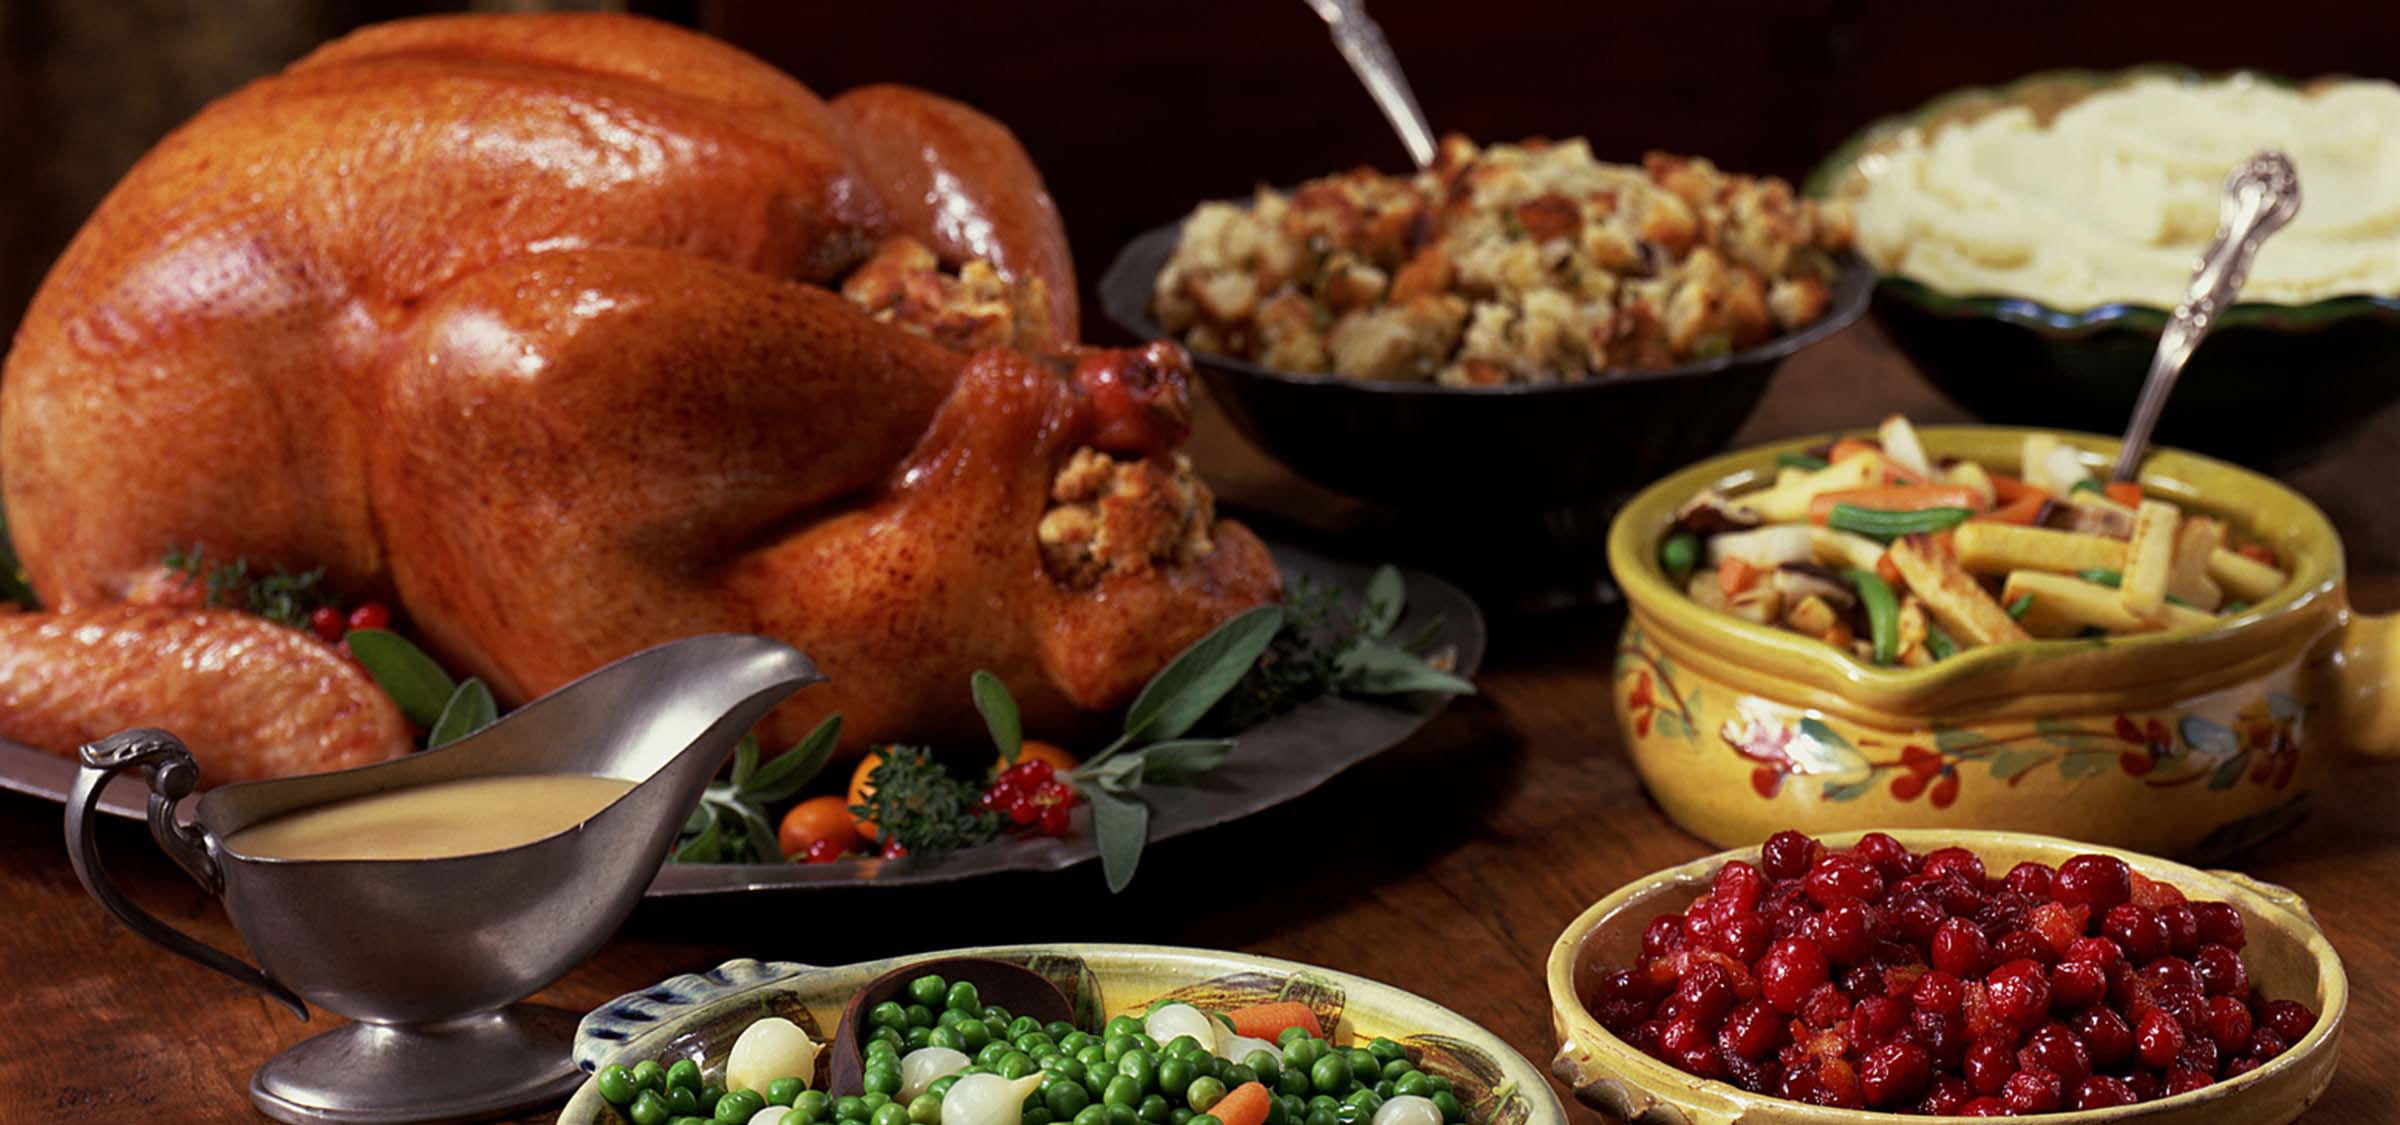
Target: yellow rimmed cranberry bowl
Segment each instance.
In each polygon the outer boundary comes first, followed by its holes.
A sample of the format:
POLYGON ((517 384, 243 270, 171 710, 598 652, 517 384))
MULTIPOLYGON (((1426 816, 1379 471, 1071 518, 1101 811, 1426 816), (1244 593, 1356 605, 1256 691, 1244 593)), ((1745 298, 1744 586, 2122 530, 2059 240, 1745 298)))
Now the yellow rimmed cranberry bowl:
MULTIPOLYGON (((1667 577, 1657 557, 1678 506, 1708 486, 1737 490, 1772 479, 1779 456, 1814 444, 1803 438, 1720 456, 1661 479, 1631 500, 1611 524, 1607 558, 1630 609, 1614 667, 1614 700, 1625 746, 1653 799, 1682 828, 1721 847, 1755 843, 1786 826, 1817 834, 1872 828, 2000 829, 2057 835, 2164 855, 2206 857, 2234 851, 2296 820, 2345 747, 2378 756, 2400 753, 2400 693, 2383 690, 2400 676, 2400 632, 2393 617, 2357 614, 2348 606, 2340 538, 2325 515, 2297 492, 2247 469, 2186 452, 2156 449, 2143 463, 2143 488, 2189 509, 2211 512, 2276 551, 2293 577, 2279 594, 2204 628, 2109 638, 2038 641, 1970 649, 1930 667, 1875 668, 1814 639, 1699 606, 1667 577)), ((1921 427, 1928 455, 2012 466, 2030 429, 1973 426, 1921 427)), ((2101 474, 2113 463, 2119 443, 2099 436, 2057 433, 2101 474)))

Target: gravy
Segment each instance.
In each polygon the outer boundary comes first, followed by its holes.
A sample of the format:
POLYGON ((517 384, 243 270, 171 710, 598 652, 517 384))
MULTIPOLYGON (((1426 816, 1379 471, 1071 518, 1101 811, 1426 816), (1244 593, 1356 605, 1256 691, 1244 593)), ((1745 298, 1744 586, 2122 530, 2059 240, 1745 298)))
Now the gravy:
POLYGON ((585 821, 628 791, 634 783, 616 778, 577 774, 537 774, 471 778, 410 787, 308 807, 280 814, 232 833, 224 842, 227 848, 250 856, 299 860, 397 860, 454 857, 501 850, 538 840, 585 821))

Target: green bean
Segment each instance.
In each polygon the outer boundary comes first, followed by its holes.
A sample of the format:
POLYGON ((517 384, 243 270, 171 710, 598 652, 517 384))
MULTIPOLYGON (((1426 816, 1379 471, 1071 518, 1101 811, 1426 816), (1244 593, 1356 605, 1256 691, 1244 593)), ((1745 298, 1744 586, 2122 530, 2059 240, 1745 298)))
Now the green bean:
POLYGON ((1779 466, 1811 471, 1822 470, 1829 467, 1829 463, 1822 458, 1803 453, 1786 452, 1777 455, 1776 462, 1779 466))
POLYGON ((1678 586, 1683 585, 1697 565, 1701 544, 1697 536, 1687 532, 1679 532, 1668 537, 1660 547, 1660 563, 1670 580, 1678 586))
POLYGON ((2024 594, 2008 604, 2006 608, 2007 614, 2013 619, 2021 620, 2031 608, 2034 603, 2034 597, 2030 594, 2024 594))
POLYGON ((2112 569, 2094 568, 2077 572, 2077 576, 2085 581, 2113 588, 2122 587, 2122 573, 2112 569))
POLYGON ((1898 602, 1889 584, 1871 570, 1850 568, 1844 575, 1853 585, 1867 614, 1875 664, 1891 664, 1897 657, 1899 643, 1898 632, 1898 602))
POLYGON ((1833 529, 1852 532, 1887 542, 1907 535, 1932 533, 1954 527, 1968 519, 1973 513, 1965 507, 1933 507, 1900 511, 1871 509, 1848 504, 1835 504, 1828 517, 1827 526, 1833 529))
POLYGON ((2104 488, 2097 482, 2087 477, 2074 483, 2069 490, 2070 495, 2079 492, 2088 492, 2105 497, 2106 493, 2104 488))
POLYGON ((1926 648, 1935 661, 1945 660, 1955 655, 1958 650, 1955 641, 1938 624, 1928 621, 1927 626, 1926 648))

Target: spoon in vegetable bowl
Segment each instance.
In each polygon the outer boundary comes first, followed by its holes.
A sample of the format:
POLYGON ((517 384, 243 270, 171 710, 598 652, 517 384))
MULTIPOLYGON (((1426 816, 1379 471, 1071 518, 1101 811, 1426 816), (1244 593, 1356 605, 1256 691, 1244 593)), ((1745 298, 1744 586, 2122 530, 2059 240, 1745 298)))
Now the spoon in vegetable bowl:
POLYGON ((2292 161, 2280 151, 2266 149, 2236 167, 2227 180, 2221 200, 2219 229, 2203 254, 2182 302, 2175 308, 2162 336, 2126 433, 2111 478, 2117 481, 2134 480, 2167 398, 2193 352, 2215 325, 2220 313, 2235 305, 2253 258, 2264 241, 2291 221, 2300 205, 2300 185, 2292 161))
POLYGON ((1419 169, 1429 166, 1437 154, 1434 136, 1378 23, 1365 12, 1362 0, 1308 0, 1309 5, 1329 27, 1335 44, 1392 125, 1419 169))

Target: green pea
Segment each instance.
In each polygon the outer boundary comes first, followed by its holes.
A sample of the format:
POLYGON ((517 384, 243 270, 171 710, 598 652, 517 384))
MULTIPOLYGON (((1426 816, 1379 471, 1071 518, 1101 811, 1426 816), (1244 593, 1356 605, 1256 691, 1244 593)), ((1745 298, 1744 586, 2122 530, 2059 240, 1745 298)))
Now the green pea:
POLYGON ((1338 1106, 1334 1111, 1334 1120, 1341 1125, 1356 1125, 1361 1122, 1368 1122, 1372 1119, 1361 1111, 1359 1107, 1346 1102, 1338 1106))
POLYGON ((1023 1110, 1021 1116, 1021 1125, 1048 1125, 1051 1121, 1051 1116, 1046 1108, 1036 1105, 1023 1110))
POLYGON ((1104 1068, 1113 1067, 1115 1060, 1108 1055, 1105 1047, 1096 1043, 1083 1047, 1074 1056, 1090 1070, 1096 1071, 1104 1068))
POLYGON ((1313 1089, 1308 1067, 1295 1062, 1279 1074, 1275 1088, 1280 1095, 1306 1097, 1313 1089))
POLYGON ((806 1087, 802 1080, 796 1077, 785 1077, 771 1080, 764 1091, 766 1105, 791 1107, 806 1087))
POLYGON ((935 1026, 935 1017, 931 1008, 921 1004, 910 1004, 903 1011, 906 1026, 928 1028, 935 1026))
POLYGON ((1056 1040, 1062 1039, 1068 1035, 1078 1033, 1078 1030, 1072 1022, 1061 1020, 1053 1020, 1043 1025, 1042 1031, 1056 1040))
POLYGON ((1386 1063, 1408 1057, 1406 1049, 1399 1043, 1386 1037, 1378 1036, 1367 1045, 1366 1050, 1379 1061, 1386 1063))
POLYGON ((1442 1114, 1445 1122, 1466 1122, 1467 1116, 1464 1107, 1457 1097, 1449 1090, 1440 1090, 1433 1094, 1430 1099, 1442 1114))
POLYGON ((1136 1049, 1126 1052, 1116 1060, 1117 1074, 1131 1078, 1146 1090, 1160 1079, 1160 1065, 1154 1063, 1148 1052, 1136 1049))
POLYGON ((596 1076, 596 1086, 603 1099, 613 1105, 624 1106, 630 1103, 643 1087, 634 1080, 631 1069, 621 1064, 611 1064, 602 1068, 596 1076))
MULTIPOLYGON (((655 1083, 642 1083, 644 1088, 659 1090, 663 1094, 665 1090, 679 1086, 698 1090, 702 1084, 700 1068, 695 1061, 687 1058, 678 1060, 664 1070, 662 1079, 655 1083)), ((633 1074, 638 1081, 642 1076, 642 1071, 638 1066, 633 1074)))
POLYGON ((1144 1084, 1135 1077, 1118 1073, 1109 1077, 1099 1100, 1105 1105, 1139 1106, 1145 1093, 1144 1084))
POLYGON ((765 1105, 765 1100, 757 1092, 745 1089, 728 1092, 715 1103, 713 1116, 716 1121, 737 1124, 746 1122, 765 1105))
POLYGON ((1379 1071, 1380 1077, 1389 1080, 1396 1080, 1402 1075, 1415 1072, 1416 1068, 1413 1063, 1403 1058, 1387 1061, 1379 1071))
POLYGON ((1262 1125, 1287 1125, 1287 1115, 1283 1105, 1279 1099, 1270 1097, 1267 1103, 1267 1111, 1262 1125))
POLYGON ((1304 1125, 1339 1125, 1334 1111, 1325 1109, 1312 1109, 1304 1119, 1304 1125))
POLYGON ((699 1093, 687 1087, 673 1087, 666 1092, 666 1098, 670 1114, 674 1116, 696 1116, 702 1113, 699 1093))
POLYGON ((870 1117, 870 1125, 911 1125, 910 1108, 895 1101, 879 1107, 870 1117))
POLYGON ((643 1089, 633 1099, 626 1113, 634 1125, 661 1125, 668 1120, 670 1113, 666 1099, 657 1089, 643 1089))
POLYGON ((1128 1015, 1119 1015, 1108 1020, 1103 1030, 1103 1039, 1142 1034, 1144 1030, 1143 1021, 1128 1015))
POLYGON ((1196 1070, 1188 1058, 1171 1056, 1161 1062, 1156 1069, 1156 1081, 1161 1089, 1170 1093, 1184 1090, 1197 1076, 1196 1070))
POLYGON ((1099 1038, 1079 1030, 1074 1030, 1056 1037, 1061 1050, 1071 1054, 1079 1053, 1084 1047, 1102 1042, 1099 1038))
POLYGON ((1172 1107, 1162 1094, 1152 1093, 1143 1097, 1136 1109, 1138 1118, 1147 1125, 1159 1125, 1167 1120, 1172 1107))
POLYGON ((1281 1095, 1276 1098, 1277 1103, 1283 1108, 1286 1120, 1294 1125, 1298 1125, 1305 1118, 1308 1108, 1304 1097, 1292 1095, 1281 1095))
POLYGON ((1331 1095, 1344 1090, 1352 1084, 1353 1077, 1347 1056, 1330 1054, 1313 1062, 1310 1072, 1313 1086, 1320 1094, 1331 1095))
POLYGON ((823 1121, 831 1112, 833 1098, 824 1091, 809 1089, 798 1094, 791 1104, 793 1110, 809 1122, 823 1121))
POLYGON ((1429 1097, 1433 1090, 1429 1076, 1420 1071, 1411 1070, 1394 1079, 1394 1090, 1399 1095, 1406 1096, 1429 1097))
POLYGON ((1091 1105, 1091 1099, 1085 1087, 1076 1081, 1059 1081, 1054 1083, 1045 1083, 1042 1093, 1042 1100, 1054 1119, 1064 1120, 1072 1118, 1091 1105))
POLYGON ((1228 1088, 1238 1088, 1243 1085, 1259 1081, 1259 1074, 1247 1064, 1230 1064, 1220 1078, 1228 1088))
POLYGON ((902 1081, 898 1068, 893 1068, 870 1066, 865 1069, 862 1075, 862 1093, 880 1093, 888 1097, 896 1095, 902 1086, 902 1081))
POLYGON ((874 1028, 870 1035, 871 1040, 886 1043, 896 1048, 905 1042, 905 1034, 902 1028, 894 1026, 883 1026, 874 1028))
POLYGON ((937 1047, 963 1051, 965 1041, 955 1026, 933 1028, 927 1033, 926 1046, 937 1047))
POLYGON ((1364 1116, 1370 1117, 1384 1104, 1385 1098, 1371 1089, 1360 1089, 1347 1096, 1344 1100, 1344 1104, 1358 1108, 1364 1116))
POLYGON ((833 1104, 833 1116, 838 1121, 865 1121, 872 1112, 865 1104, 863 1098, 852 1095, 846 1095, 836 1099, 833 1104))
POLYGON ((915 1051, 931 1045, 931 1037, 934 1029, 929 1027, 911 1027, 905 1035, 905 1045, 908 1051, 915 1051))
POLYGON ((1225 1096, 1228 1091, 1225 1083, 1213 1077, 1201 1077, 1193 1080, 1185 1090, 1185 1103, 1196 1111, 1206 1111, 1225 1096))
POLYGON ((905 1028, 907 1021, 905 1007, 896 1001, 888 1000, 875 1005, 868 1013, 868 1023, 871 1028, 905 1028))
POLYGON ((1282 1066, 1274 1052, 1261 1048, 1249 1051, 1240 1062, 1252 1071, 1258 1081, 1272 1089, 1276 1086, 1280 1077, 1282 1066))
POLYGON ((979 1051, 994 1040, 987 1025, 982 1020, 966 1019, 953 1026, 952 1033, 959 1041, 957 1049, 969 1054, 979 1051))
POLYGON ((1013 1041, 1041 1030, 1042 1024, 1031 1016, 1019 1016, 1008 1024, 1007 1038, 1013 1041))
POLYGON ((975 1056, 975 1063, 988 1067, 996 1066, 999 1061, 1014 1051, 1014 1046, 1004 1041, 995 1038, 978 1051, 975 1056))
POLYGON ((1014 1039, 1017 1049, 1031 1056, 1037 1057, 1057 1051, 1055 1041, 1045 1033, 1037 1031, 1014 1039))
POLYGON ((946 1004, 949 1009, 978 1014, 982 1012, 983 1004, 978 986, 969 981, 962 980, 951 983, 940 999, 919 999, 919 1002, 932 1006, 946 1004))
POLYGON ((1395 1090, 1393 1081, 1389 1079, 1384 1079, 1376 1082, 1371 1088, 1378 1096, 1387 1099, 1394 1096, 1395 1090))
POLYGON ((1166 1045, 1165 1050, 1168 1055, 1176 1057, 1190 1057, 1203 1056, 1207 1053, 1192 1035, 1178 1035, 1166 1045))
POLYGON ((1339 1100, 1331 1096, 1323 1094, 1319 1094, 1310 1097, 1307 1103, 1308 1107, 1312 1112, 1320 1109, 1329 1112, 1337 1110, 1341 1104, 1339 1100))
POLYGON ((1072 1120, 1071 1125, 1108 1125, 1109 1117, 1107 1107, 1103 1105, 1089 1105, 1077 1113, 1072 1120))
POLYGON ((1188 1125, 1222 1125, 1221 1120, 1210 1114, 1200 1113, 1191 1118, 1188 1125))
POLYGON ((698 1095, 699 1104, 706 1109, 711 1108, 729 1091, 725 1085, 719 1082, 712 1081, 704 1084, 700 1089, 698 1095))
POLYGON ((891 1102, 891 1096, 871 1091, 860 1096, 863 1105, 870 1115, 875 1110, 891 1102))
POLYGON ((1436 1091, 1443 1092, 1453 1092, 1452 1082, 1447 1077, 1437 1074, 1429 1075, 1430 1086, 1436 1091))
POLYGON ((666 1068, 654 1060, 641 1060, 630 1069, 629 1074, 637 1094, 639 1090, 646 1089, 664 1090, 666 1083, 666 1068))
POLYGON ((914 979, 908 984, 907 992, 909 999, 915 1003, 929 1007, 943 1004, 950 990, 948 983, 939 975, 927 974, 914 979))
POLYGON ((1285 1028, 1278 1033, 1276 1041, 1278 1046, 1288 1048, 1297 1040, 1311 1038, 1305 1028, 1295 1024, 1285 1028))
POLYGON ((1134 1107, 1120 1105, 1102 1106, 1106 1113, 1109 1125, 1139 1125, 1141 1120, 1134 1107))
POLYGON ((1227 1083, 1229 1087, 1234 1085, 1229 1078, 1233 1069, 1237 1064, 1229 1060, 1211 1055, 1204 1054, 1195 1060, 1195 1067, 1209 1075, 1227 1083))
POLYGON ((897 1045, 891 1040, 880 1038, 873 1038, 866 1043, 862 1050, 864 1058, 871 1061, 879 1057, 889 1059, 896 1066, 900 1056, 897 1045))
POLYGON ((1354 1077, 1362 1084, 1369 1084, 1380 1079, 1382 1071, 1382 1063, 1366 1050, 1354 1048, 1346 1052, 1354 1077))
POLYGON ((1307 1073, 1317 1058, 1322 1057, 1323 1045, 1321 1041, 1307 1038, 1303 1035, 1298 1041, 1288 1042, 1283 1046, 1283 1065, 1289 1069, 1307 1073))
POLYGON ((986 1004, 980 1012, 986 1020, 997 1019, 1004 1028, 1014 1017, 1012 1013, 1002 1006, 986 1004))
POLYGON ((910 1102, 906 1108, 907 1120, 913 1125, 939 1125, 943 1100, 941 1096, 928 1092, 920 1094, 910 1102))
POLYGON ((1020 1051, 1012 1051, 1000 1060, 994 1069, 1000 1077, 1010 1079, 1021 1078, 1034 1072, 1037 1068, 1032 1058, 1020 1051))
POLYGON ((671 1117, 667 1125, 713 1125, 713 1120, 695 1115, 671 1117))
POLYGON ((946 1097, 951 1087, 955 1085, 960 1078, 959 1074, 954 1073, 936 1080, 928 1086, 928 1094, 938 1098, 946 1097))
POLYGON ((1167 1120, 1167 1125, 1187 1125, 1196 1116, 1189 1108, 1175 1107, 1169 1113, 1167 1120))

